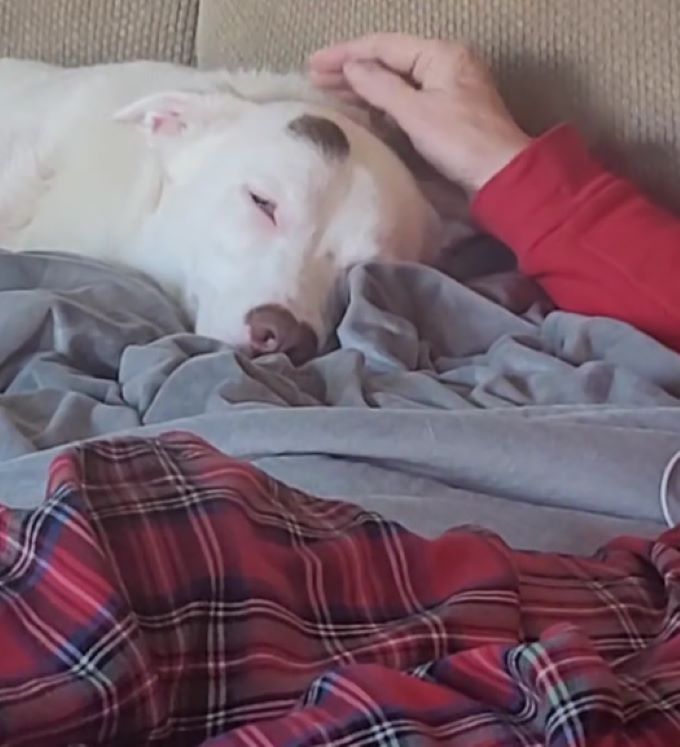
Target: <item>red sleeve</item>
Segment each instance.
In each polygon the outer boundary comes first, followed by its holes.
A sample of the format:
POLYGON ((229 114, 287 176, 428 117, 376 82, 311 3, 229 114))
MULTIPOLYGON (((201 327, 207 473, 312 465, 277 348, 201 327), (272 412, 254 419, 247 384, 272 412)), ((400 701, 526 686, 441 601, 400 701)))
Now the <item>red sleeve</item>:
POLYGON ((564 124, 540 137, 482 188, 473 201, 473 216, 482 228, 502 241, 515 252, 521 270, 538 281, 560 309, 595 316, 606 316, 626 321, 680 352, 680 219, 653 204, 630 183, 607 172, 589 153, 584 141, 573 128, 564 124))

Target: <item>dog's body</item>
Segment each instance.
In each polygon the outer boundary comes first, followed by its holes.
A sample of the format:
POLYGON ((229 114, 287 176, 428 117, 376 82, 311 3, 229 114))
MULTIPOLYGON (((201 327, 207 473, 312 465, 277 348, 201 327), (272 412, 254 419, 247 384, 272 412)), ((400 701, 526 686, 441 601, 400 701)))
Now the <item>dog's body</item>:
POLYGON ((45 250, 74 252, 126 265, 149 274, 178 299, 192 317, 197 331, 258 353, 286 351, 326 336, 325 302, 337 275, 355 263, 375 259, 428 261, 441 243, 441 222, 400 160, 365 127, 358 112, 344 111, 308 86, 302 76, 253 73, 204 72, 164 63, 145 62, 66 69, 26 61, 0 60, 0 246, 14 251, 45 250))

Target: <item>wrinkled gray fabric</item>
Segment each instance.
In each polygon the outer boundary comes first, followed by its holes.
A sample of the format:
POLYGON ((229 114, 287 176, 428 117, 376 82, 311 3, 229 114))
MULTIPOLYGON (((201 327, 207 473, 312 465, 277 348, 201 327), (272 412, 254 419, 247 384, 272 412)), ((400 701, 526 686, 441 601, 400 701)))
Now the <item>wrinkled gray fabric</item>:
POLYGON ((655 534, 663 528, 660 492, 664 471, 680 446, 680 357, 625 324, 553 311, 530 283, 512 272, 468 282, 469 288, 437 271, 425 267, 373 265, 355 268, 339 291, 336 306, 342 313, 335 343, 325 355, 296 370, 283 355, 252 361, 219 343, 190 333, 177 307, 147 278, 75 256, 34 253, 19 255, 0 252, 0 499, 12 505, 32 505, 41 499, 48 461, 69 442, 112 434, 190 429, 233 455, 251 459, 278 478, 317 493, 350 499, 397 519, 423 534, 433 535, 454 524, 483 524, 518 546, 586 552, 615 533, 655 534))

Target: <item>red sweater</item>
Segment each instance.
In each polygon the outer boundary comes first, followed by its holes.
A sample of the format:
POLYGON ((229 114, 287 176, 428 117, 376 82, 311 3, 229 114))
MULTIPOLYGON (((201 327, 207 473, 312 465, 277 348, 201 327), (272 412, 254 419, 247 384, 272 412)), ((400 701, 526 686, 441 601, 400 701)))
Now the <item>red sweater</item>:
POLYGON ((552 130, 538 139, 483 187, 473 202, 473 216, 482 228, 502 241, 516 253, 521 270, 539 282, 560 309, 595 316, 606 316, 626 321, 680 352, 680 219, 653 204, 628 182, 609 173, 590 155, 583 140, 574 129, 565 125, 552 130))

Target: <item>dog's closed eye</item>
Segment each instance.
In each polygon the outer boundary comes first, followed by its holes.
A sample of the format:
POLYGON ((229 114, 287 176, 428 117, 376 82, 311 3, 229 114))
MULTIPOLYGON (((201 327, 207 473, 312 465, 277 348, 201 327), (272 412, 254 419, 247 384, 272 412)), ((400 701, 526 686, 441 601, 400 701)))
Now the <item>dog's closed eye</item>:
POLYGON ((277 207, 276 203, 249 189, 249 196, 253 203, 262 213, 266 215, 271 222, 276 226, 276 213, 277 207))

